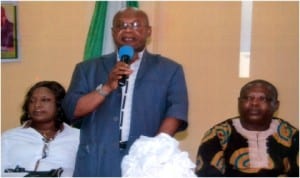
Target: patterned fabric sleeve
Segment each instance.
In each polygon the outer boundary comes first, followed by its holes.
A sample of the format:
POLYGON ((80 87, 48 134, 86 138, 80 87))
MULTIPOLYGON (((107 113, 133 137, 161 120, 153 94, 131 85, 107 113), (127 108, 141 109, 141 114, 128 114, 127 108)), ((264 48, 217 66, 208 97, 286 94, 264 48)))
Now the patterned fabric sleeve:
POLYGON ((283 119, 276 118, 279 122, 278 126, 277 131, 273 136, 277 144, 278 150, 279 148, 281 149, 281 153, 283 153, 281 158, 283 167, 282 173, 284 176, 293 177, 299 177, 299 130, 286 121, 282 120, 283 119))
POLYGON ((297 131, 294 135, 292 139, 292 144, 290 153, 289 158, 291 163, 291 167, 287 174, 290 177, 299 177, 299 131, 297 131))
POLYGON ((196 172, 197 176, 201 177, 205 177, 210 176, 208 177, 217 176, 222 176, 224 172, 225 168, 223 154, 222 145, 221 147, 220 141, 217 135, 216 128, 215 126, 208 131, 206 133, 198 150, 196 163, 197 167, 196 168, 196 172))

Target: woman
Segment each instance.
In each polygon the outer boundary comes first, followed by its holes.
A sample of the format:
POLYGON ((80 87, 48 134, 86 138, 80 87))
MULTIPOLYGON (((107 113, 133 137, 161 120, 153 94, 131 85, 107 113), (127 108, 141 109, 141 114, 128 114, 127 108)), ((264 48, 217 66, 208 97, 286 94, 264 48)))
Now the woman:
POLYGON ((4 132, 1 137, 2 147, 2 175, 5 169, 15 169, 17 166, 23 168, 27 171, 48 171, 54 169, 62 168, 63 170, 62 176, 72 176, 74 168, 76 154, 79 142, 79 130, 71 127, 67 124, 68 121, 61 107, 61 102, 65 95, 65 89, 58 83, 54 81, 41 81, 32 86, 26 95, 23 107, 23 113, 20 119, 22 126, 4 132))

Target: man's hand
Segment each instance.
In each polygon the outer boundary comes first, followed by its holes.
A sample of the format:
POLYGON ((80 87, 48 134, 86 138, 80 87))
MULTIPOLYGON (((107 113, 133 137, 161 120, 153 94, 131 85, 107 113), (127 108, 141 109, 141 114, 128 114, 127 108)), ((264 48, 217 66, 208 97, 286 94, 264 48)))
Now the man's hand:
POLYGON ((129 65, 123 62, 119 61, 118 61, 114 68, 112 70, 109 75, 108 80, 105 85, 111 89, 111 90, 115 90, 118 86, 118 81, 123 77, 121 76, 126 75, 128 76, 133 72, 129 67, 129 65))

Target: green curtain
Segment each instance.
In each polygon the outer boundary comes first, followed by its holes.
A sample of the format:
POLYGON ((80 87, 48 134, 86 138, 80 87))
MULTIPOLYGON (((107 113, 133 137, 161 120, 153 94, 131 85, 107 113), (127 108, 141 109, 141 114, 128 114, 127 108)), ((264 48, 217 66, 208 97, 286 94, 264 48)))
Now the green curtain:
POLYGON ((85 47, 84 56, 84 60, 90 59, 96 57, 100 55, 98 54, 102 54, 102 49, 103 33, 105 26, 105 21, 107 6, 107 1, 96 1, 95 4, 94 12, 90 26, 89 30, 85 47))
POLYGON ((138 1, 127 1, 127 7, 138 7, 138 1))

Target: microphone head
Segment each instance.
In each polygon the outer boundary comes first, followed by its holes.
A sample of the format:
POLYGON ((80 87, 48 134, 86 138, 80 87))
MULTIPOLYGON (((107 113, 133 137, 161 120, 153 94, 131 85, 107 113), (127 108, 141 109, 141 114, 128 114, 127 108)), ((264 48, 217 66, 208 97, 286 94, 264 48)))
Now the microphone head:
POLYGON ((132 58, 134 54, 134 49, 132 47, 128 45, 123 45, 125 46, 120 47, 119 52, 119 56, 121 59, 123 55, 124 56, 126 55, 130 58, 128 59, 132 59, 132 58))

